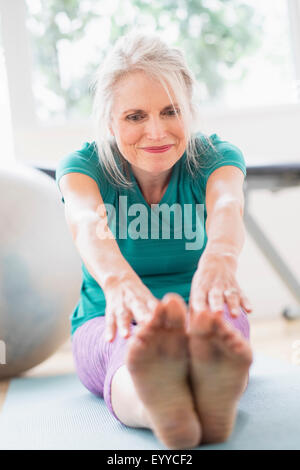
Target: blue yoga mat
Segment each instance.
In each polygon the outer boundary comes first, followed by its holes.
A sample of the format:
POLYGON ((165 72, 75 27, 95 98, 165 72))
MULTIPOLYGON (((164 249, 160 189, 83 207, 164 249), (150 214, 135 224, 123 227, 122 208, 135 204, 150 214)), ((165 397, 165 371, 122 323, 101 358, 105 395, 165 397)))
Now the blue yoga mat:
MULTIPOLYGON (((51 449, 106 450, 138 450, 142 449, 157 450, 166 450, 165 446, 147 429, 130 428, 118 422, 107 410, 104 400, 93 395, 82 385, 76 374, 70 374, 38 378, 16 378, 11 381, 0 417, 0 449, 41 450, 51 449)), ((276 360, 260 354, 254 354, 254 361, 250 370, 250 381, 248 387, 239 402, 237 419, 233 433, 226 443, 202 445, 196 448, 200 450, 215 449, 294 449, 300 450, 300 367, 281 360, 276 360)))

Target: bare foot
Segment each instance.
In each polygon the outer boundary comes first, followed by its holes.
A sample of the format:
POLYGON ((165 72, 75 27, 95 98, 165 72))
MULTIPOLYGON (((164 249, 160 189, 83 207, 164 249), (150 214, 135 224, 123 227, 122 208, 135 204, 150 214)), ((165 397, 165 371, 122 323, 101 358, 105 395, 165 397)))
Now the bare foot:
POLYGON ((129 338, 126 359, 126 364, 135 386, 138 395, 145 407, 147 418, 155 435, 169 448, 174 449, 195 447, 199 444, 201 437, 201 427, 194 407, 193 398, 189 389, 188 378, 189 359, 188 354, 188 340, 185 328, 187 309, 185 302, 179 295, 171 293, 165 296, 157 307, 151 320, 145 325, 140 325, 136 328, 134 336, 129 338))
POLYGON ((247 384, 249 370, 253 357, 249 343, 238 330, 228 324, 225 320, 222 313, 214 314, 208 312, 197 315, 191 314, 190 323, 188 328, 190 359, 190 379, 191 387, 202 428, 202 443, 217 442, 227 440, 233 429, 237 411, 238 400, 244 391, 247 384))

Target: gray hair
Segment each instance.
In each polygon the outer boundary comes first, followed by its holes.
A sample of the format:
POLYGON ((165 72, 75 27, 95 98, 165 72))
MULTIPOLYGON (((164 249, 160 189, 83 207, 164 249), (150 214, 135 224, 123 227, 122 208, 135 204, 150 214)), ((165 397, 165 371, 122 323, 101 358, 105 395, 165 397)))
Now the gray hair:
POLYGON ((178 117, 177 112, 169 92, 167 84, 171 87, 180 109, 187 144, 186 153, 186 165, 192 177, 197 169, 203 167, 204 158, 199 162, 199 156, 204 156, 205 152, 209 147, 215 150, 213 144, 209 138, 202 133, 203 139, 196 139, 194 133, 199 120, 199 116, 194 94, 197 87, 196 81, 185 60, 183 52, 178 47, 170 47, 154 34, 146 34, 138 30, 134 30, 119 38, 111 51, 97 70, 92 87, 94 92, 93 109, 94 140, 98 151, 99 158, 111 179, 116 185, 128 188, 132 186, 129 176, 127 162, 119 150, 114 137, 110 133, 111 114, 113 103, 115 88, 119 80, 131 72, 142 71, 159 81, 167 93, 178 117), (118 163, 116 157, 120 158, 118 163))

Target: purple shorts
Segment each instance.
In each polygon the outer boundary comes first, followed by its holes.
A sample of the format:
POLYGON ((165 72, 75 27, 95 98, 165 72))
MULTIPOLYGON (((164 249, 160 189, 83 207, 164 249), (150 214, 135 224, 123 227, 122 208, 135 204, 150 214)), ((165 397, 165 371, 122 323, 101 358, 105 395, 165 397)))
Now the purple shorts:
MULTIPOLYGON (((113 411, 111 400, 111 385, 112 379, 118 368, 125 364, 125 359, 127 343, 129 338, 125 339, 119 335, 117 331, 114 341, 110 343, 104 340, 105 328, 105 316, 99 316, 86 321, 84 324, 77 328, 72 337, 72 350, 75 367, 79 378, 83 385, 92 393, 104 399, 107 406, 110 411, 117 420, 121 422, 113 411)), ((248 341, 250 334, 250 329, 247 315, 241 307, 241 314, 236 318, 231 318, 225 302, 224 309, 225 320, 239 330, 248 341)), ((131 337, 137 325, 131 324, 131 337)))

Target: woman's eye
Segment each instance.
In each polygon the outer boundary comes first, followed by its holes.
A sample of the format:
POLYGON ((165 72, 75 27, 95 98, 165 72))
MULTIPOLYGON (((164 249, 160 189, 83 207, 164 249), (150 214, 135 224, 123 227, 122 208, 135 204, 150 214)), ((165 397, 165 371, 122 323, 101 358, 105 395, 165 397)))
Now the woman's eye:
POLYGON ((129 115, 128 114, 127 119, 134 121, 136 121, 141 120, 138 118, 142 117, 141 115, 137 114, 133 115, 129 115))
MULTIPOLYGON (((145 117, 144 115, 138 114, 132 114, 134 115, 129 115, 125 118, 128 120, 135 121, 139 121, 145 117)), ((180 114, 180 110, 178 109, 177 108, 175 112, 175 109, 170 109, 163 113, 169 116, 174 116, 177 114, 175 113, 180 114)))
POLYGON ((171 114, 168 114, 173 116, 180 113, 180 110, 178 109, 174 110, 176 109, 171 109, 166 112, 171 114))

